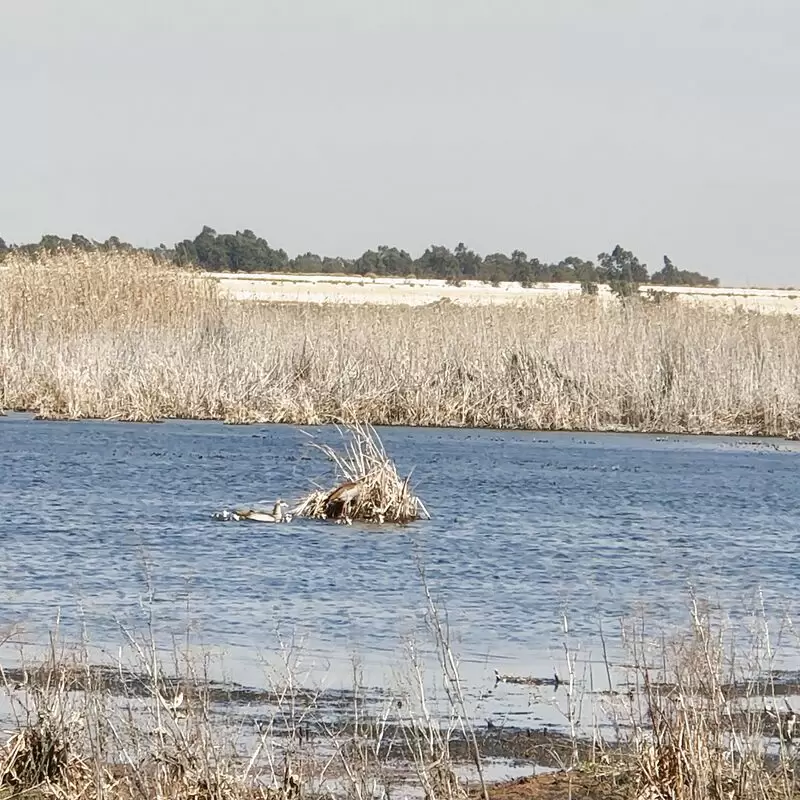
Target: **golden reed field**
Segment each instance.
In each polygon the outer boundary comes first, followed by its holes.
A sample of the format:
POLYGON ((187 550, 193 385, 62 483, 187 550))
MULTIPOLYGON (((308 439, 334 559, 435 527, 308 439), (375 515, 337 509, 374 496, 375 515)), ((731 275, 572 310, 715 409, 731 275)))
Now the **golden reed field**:
POLYGON ((618 430, 793 436, 800 430, 800 319, 796 315, 735 310, 671 301, 636 300, 625 304, 576 295, 500 305, 464 305, 442 302, 419 306, 325 303, 242 302, 227 298, 212 279, 154 263, 148 255, 121 252, 42 255, 38 261, 11 255, 0 268, 0 408, 32 411, 44 417, 143 420, 182 418, 315 424, 330 421, 384 424, 599 431, 618 430))

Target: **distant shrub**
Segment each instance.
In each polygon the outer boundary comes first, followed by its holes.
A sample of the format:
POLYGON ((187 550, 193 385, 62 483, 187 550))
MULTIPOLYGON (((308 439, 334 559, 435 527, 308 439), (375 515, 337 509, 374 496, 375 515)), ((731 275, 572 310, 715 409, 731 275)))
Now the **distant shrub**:
POLYGON ((676 293, 653 289, 648 289, 646 297, 647 300, 655 304, 661 304, 673 302, 678 298, 676 293))
POLYGON ((609 288, 611 292, 623 302, 631 299, 637 296, 639 287, 638 283, 632 281, 622 280, 611 280, 609 283, 609 288))

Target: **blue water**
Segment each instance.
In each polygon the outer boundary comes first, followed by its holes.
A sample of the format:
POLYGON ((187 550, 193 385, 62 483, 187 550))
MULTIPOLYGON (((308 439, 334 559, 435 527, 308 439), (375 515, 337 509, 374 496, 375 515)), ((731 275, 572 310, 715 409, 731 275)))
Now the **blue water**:
MULTIPOLYGON (((796 581, 800 571, 799 447, 746 440, 635 435, 557 434, 427 429, 380 429, 385 446, 403 472, 413 469, 412 480, 434 519, 402 528, 373 529, 297 521, 281 526, 214 522, 212 512, 235 505, 297 498, 316 482, 331 485, 332 468, 297 427, 178 422, 147 424, 33 421, 23 414, 0 418, 0 588, 0 626, 21 622, 30 641, 43 637, 60 612, 62 631, 75 636, 83 627, 93 643, 112 647, 121 642, 120 624, 139 631, 152 611, 157 636, 182 635, 190 625, 194 638, 240 655, 274 648, 276 637, 303 636, 309 652, 336 662, 356 652, 391 665, 405 636, 420 629, 425 602, 417 569, 423 564, 430 587, 446 607, 456 647, 467 664, 548 670, 563 640, 561 616, 565 611, 576 639, 594 642, 600 620, 609 631, 620 617, 644 607, 650 625, 685 619, 689 585, 735 614, 752 606, 759 591, 773 616, 796 612, 796 581)), ((338 436, 333 429, 305 428, 334 444, 338 436)))

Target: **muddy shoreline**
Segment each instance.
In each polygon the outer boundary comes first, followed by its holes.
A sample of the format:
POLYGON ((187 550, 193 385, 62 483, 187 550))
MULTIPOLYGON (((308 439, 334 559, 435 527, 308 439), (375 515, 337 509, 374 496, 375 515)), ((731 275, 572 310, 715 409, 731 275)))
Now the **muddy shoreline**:
MULTIPOLYGON (((411 756, 408 746, 408 720, 404 718, 404 700, 381 687, 314 690, 301 687, 267 689, 230 682, 225 683, 186 677, 160 676, 156 686, 165 710, 176 704, 177 719, 192 713, 202 717, 212 725, 258 732, 269 729, 270 735, 279 739, 295 739, 302 743, 322 742, 334 734, 348 737, 375 738, 379 758, 404 762, 411 756)), ((482 759, 535 768, 560 769, 575 760, 590 761, 625 744, 612 742, 612 735, 599 742, 600 726, 590 734, 582 730, 572 737, 564 724, 519 725, 489 718, 474 721, 471 732, 455 727, 448 735, 451 759, 457 764, 474 762, 473 735, 482 759)), ((7 693, 21 699, 21 693, 40 698, 55 692, 84 694, 99 693, 117 702, 158 705, 153 681, 148 675, 116 666, 99 664, 72 666, 9 667, 1 671, 7 693)), ((788 703, 787 698, 800 696, 800 671, 776 670, 760 678, 721 686, 725 699, 772 696, 777 704, 788 703)), ((779 723, 791 712, 780 709, 760 711, 766 736, 777 737, 779 723)), ((536 686, 555 683, 549 678, 510 678, 509 683, 536 686)), ((598 690, 593 696, 633 697, 633 691, 620 686, 611 693, 598 690)), ((665 694, 676 692, 678 687, 658 683, 657 689, 665 694)), ((625 740, 625 724, 617 726, 625 740)), ((493 688, 506 682, 500 678, 493 688)))
MULTIPOLYGON (((731 439, 737 440, 723 445, 737 449, 772 450, 780 452, 799 452, 796 448, 781 443, 800 441, 800 432, 794 431, 784 434, 761 432, 757 430, 688 428, 663 429, 621 425, 600 426, 593 428, 569 427, 520 427, 512 425, 501 426, 459 423, 439 424, 381 421, 367 422, 377 428, 424 428, 434 430, 474 430, 513 433, 592 435, 619 434, 634 436, 654 437, 657 443, 678 442, 677 437, 731 439)), ((168 416, 143 417, 136 411, 132 409, 129 416, 117 413, 113 417, 93 416, 87 413, 74 416, 58 412, 44 412, 38 407, 22 408, 0 408, 0 417, 24 416, 34 422, 61 422, 65 423, 86 422, 160 424, 175 422, 196 422, 215 423, 239 427, 273 425, 292 427, 329 427, 342 424, 342 420, 338 415, 326 418, 304 421, 287 420, 279 417, 274 418, 232 419, 224 415, 168 416)))

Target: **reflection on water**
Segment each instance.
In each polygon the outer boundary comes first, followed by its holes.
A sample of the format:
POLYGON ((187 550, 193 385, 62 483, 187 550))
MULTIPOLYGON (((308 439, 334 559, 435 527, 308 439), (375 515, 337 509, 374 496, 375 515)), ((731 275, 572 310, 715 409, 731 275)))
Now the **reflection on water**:
MULTIPOLYGON (((492 668, 549 676, 563 662, 561 613, 568 614, 571 639, 586 657, 599 658, 598 620, 610 631, 619 617, 643 607, 651 624, 684 620, 689 584, 736 614, 754 605, 759 588, 772 615, 792 612, 800 563, 800 509, 796 500, 799 447, 729 439, 417 429, 381 429, 386 447, 404 472, 414 468, 413 481, 434 519, 405 528, 365 529, 299 521, 287 526, 218 523, 210 515, 224 506, 299 496, 315 480, 330 483, 330 467, 297 427, 281 426, 232 427, 214 423, 50 423, 13 415, 0 419, 0 531, 4 552, 0 573, 4 596, 0 623, 23 622, 30 641, 42 637, 60 608, 62 629, 75 636, 83 625, 94 644, 115 647, 121 640, 118 623, 140 630, 148 617, 148 574, 157 636, 183 636, 190 625, 198 641, 228 650, 227 669, 246 682, 259 655, 274 650, 277 637, 304 636, 309 654, 344 667, 354 651, 381 670, 395 665, 404 637, 420 631, 424 601, 417 570, 423 564, 431 590, 446 604, 455 645, 475 683, 491 686, 492 668)), ((310 429, 335 442, 334 430, 310 429)))

